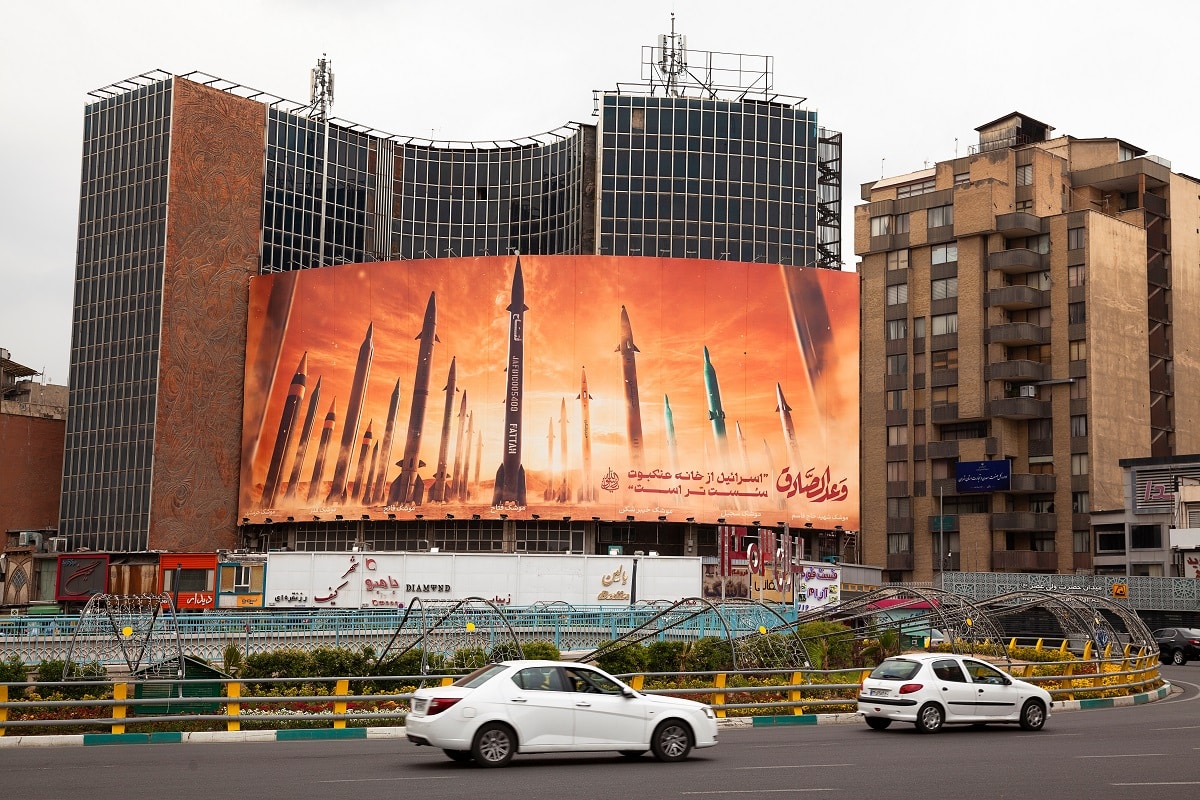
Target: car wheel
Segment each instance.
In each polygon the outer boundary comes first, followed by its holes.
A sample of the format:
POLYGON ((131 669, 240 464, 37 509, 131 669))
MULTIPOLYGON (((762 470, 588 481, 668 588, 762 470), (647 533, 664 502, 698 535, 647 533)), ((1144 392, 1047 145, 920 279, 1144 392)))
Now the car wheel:
POLYGON ((444 753, 453 761, 462 763, 463 762, 469 762, 473 757, 470 751, 448 749, 444 749, 444 753))
POLYGON ((1187 663, 1186 657, 1181 649, 1177 649, 1172 652, 1172 663, 1177 666, 1181 666, 1187 663))
POLYGON ((651 741, 651 749, 658 760, 664 762, 674 762, 686 759, 693 745, 691 730, 683 723, 678 720, 668 720, 663 722, 655 729, 651 741))
POLYGON ((629 759, 635 759, 639 758, 644 754, 645 750, 621 750, 619 752, 622 757, 629 759))
POLYGON ((937 733, 943 727, 944 721, 944 713, 939 705, 935 703, 928 703, 920 708, 917 715, 916 726, 919 731, 923 733, 937 733))
POLYGON ((1042 729, 1046 721, 1046 711, 1041 702, 1034 700, 1029 700, 1023 705, 1020 716, 1020 726, 1023 730, 1032 731, 1038 731, 1042 729))
POLYGON ((477 732, 473 741, 471 753, 479 764, 486 767, 499 767, 507 765, 512 758, 517 748, 517 743, 514 731, 508 726, 502 723, 489 723, 482 726, 477 732))
POLYGON ((887 729, 891 725, 892 720, 880 717, 866 717, 865 720, 868 727, 873 730, 880 731, 887 729))

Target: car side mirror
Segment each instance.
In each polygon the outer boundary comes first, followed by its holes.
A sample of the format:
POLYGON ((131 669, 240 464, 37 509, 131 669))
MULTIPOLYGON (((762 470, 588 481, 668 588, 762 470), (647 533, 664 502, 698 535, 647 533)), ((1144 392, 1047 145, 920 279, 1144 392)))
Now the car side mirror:
POLYGON ((635 691, 629 687, 622 687, 622 695, 627 698, 632 698, 637 696, 635 691))

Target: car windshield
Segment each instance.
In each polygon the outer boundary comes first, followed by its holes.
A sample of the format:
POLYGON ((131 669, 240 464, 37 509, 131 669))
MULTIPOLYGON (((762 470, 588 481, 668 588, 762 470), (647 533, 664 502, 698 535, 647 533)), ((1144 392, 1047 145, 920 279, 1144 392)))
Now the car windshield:
POLYGON ((480 668, 454 681, 453 685, 461 687, 472 688, 478 687, 496 675, 508 668, 501 664, 491 664, 480 668))
POLYGON ((1200 638, 1200 629, 1194 628, 1182 628, 1177 631, 1186 638, 1200 638))
POLYGON ((871 673, 869 677, 874 679, 900 681, 910 680, 919 670, 921 666, 919 662, 902 659, 888 659, 877 666, 871 673))

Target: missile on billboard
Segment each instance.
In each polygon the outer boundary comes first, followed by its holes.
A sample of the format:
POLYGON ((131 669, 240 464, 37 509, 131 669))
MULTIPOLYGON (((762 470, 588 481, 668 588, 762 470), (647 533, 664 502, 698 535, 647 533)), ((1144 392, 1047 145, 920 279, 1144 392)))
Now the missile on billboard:
POLYGON ((346 500, 349 469, 353 446, 358 432, 373 355, 373 322, 368 328, 357 359, 338 456, 327 502, 341 504, 346 500))
POLYGON ((429 497, 430 502, 444 502, 449 500, 447 479, 450 477, 447 471, 451 421, 453 412, 453 405, 454 395, 457 391, 456 382, 456 357, 452 357, 444 390, 446 394, 444 408, 438 460, 433 484, 430 490, 429 497))
POLYGON ((800 465, 800 453, 793 421, 791 414, 792 408, 787 402, 782 391, 781 384, 777 382, 777 406, 776 411, 779 413, 788 456, 791 460, 789 465, 794 471, 799 471, 800 465))
POLYGON ((373 420, 370 420, 363 435, 357 462, 357 468, 351 496, 356 500, 360 498, 364 485, 364 475, 369 452, 373 441, 373 431, 372 433, 373 420))
POLYGON ((376 473, 379 466, 379 460, 380 442, 375 442, 372 449, 368 473, 364 486, 364 493, 361 501, 363 505, 370 505, 376 473))
POLYGON ((464 428, 467 418, 467 392, 464 388, 460 401, 460 406, 457 418, 456 442, 453 469, 449 490, 449 499, 463 500, 462 481, 462 466, 464 451, 464 428))
POLYGON ((549 475, 546 485, 543 492, 543 500, 549 501, 552 497, 555 480, 553 453, 553 445, 555 436, 554 431, 554 424, 552 416, 548 420, 549 425, 547 438, 548 444, 548 458, 547 460, 549 475))
POLYGON ((473 497, 477 495, 479 490, 482 454, 482 431, 477 431, 476 437, 475 469, 470 491, 470 495, 473 497))
POLYGON ((664 394, 664 410, 665 426, 670 469, 673 474, 679 472, 678 459, 678 451, 677 440, 673 417, 673 412, 670 406, 669 397, 664 394))
POLYGON ((285 499, 293 498, 296 494, 302 468, 314 425, 321 391, 322 377, 318 377, 308 404, 305 418, 298 443, 287 488, 285 492, 285 499))
POLYGON ((391 460, 392 444, 395 424, 400 396, 400 380, 397 378, 389 403, 388 415, 381 447, 380 448, 380 458, 378 471, 371 489, 370 502, 384 502, 386 499, 383 488, 386 484, 387 467, 391 460))
POLYGON ((620 314, 620 342, 616 350, 621 356, 626 401, 627 435, 631 466, 637 469, 643 465, 643 438, 635 354, 640 352, 633 340, 631 325, 626 307, 622 304, 620 314))
POLYGON ((703 351, 704 363, 703 367, 705 388, 707 397, 709 418, 712 422, 714 435, 722 468, 727 468, 729 454, 724 410, 722 404, 717 376, 711 361, 709 349, 705 346, 703 351))
POLYGON ((464 465, 462 474, 460 478, 460 484, 458 492, 458 496, 465 501, 470 499, 473 494, 468 476, 469 477, 472 460, 472 444, 474 436, 473 421, 473 411, 467 413, 467 426, 466 439, 464 449, 464 465))
POLYGON ((557 496, 558 501, 564 503, 569 501, 570 497, 568 470, 568 452, 566 402, 565 396, 561 401, 559 422, 560 428, 561 463, 561 484, 557 496))
POLYGON ((285 400, 260 502, 263 508, 269 509, 274 507, 279 484, 279 479, 287 453, 290 449, 295 427, 297 411, 305 393, 307 366, 307 351, 300 359, 285 400))
POLYGON ((596 499, 594 486, 592 482, 591 461, 590 402, 592 398, 588 391, 586 368, 581 368, 581 385, 580 394, 576 397, 581 401, 582 451, 582 472, 580 489, 578 494, 580 502, 591 502, 596 499))
POLYGON ((519 255, 515 266, 510 303, 507 309, 510 313, 509 330, 508 358, 506 364, 506 385, 504 425, 502 437, 503 447, 503 460, 497 470, 492 503, 494 507, 523 507, 527 506, 525 473, 521 458, 521 437, 524 365, 523 344, 524 313, 529 309, 524 302, 524 287, 519 255))
POLYGON ((416 471, 425 464, 419 460, 419 454, 428 396, 432 355, 434 343, 440 341, 436 334, 436 292, 431 292, 425 312, 421 331, 415 338, 420 342, 404 451, 402 458, 397 464, 401 469, 400 475, 392 484, 388 500, 389 505, 422 502, 414 488, 417 483, 423 488, 423 483, 416 471))
POLYGON ((322 481, 326 454, 335 428, 336 418, 335 408, 336 404, 336 396, 331 402, 324 421, 313 470, 310 480, 306 500, 310 505, 317 497, 318 491, 322 481))

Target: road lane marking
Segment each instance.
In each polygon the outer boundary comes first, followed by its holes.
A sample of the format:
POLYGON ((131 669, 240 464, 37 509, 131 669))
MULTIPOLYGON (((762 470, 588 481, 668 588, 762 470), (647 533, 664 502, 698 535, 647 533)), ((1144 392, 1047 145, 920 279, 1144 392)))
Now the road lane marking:
POLYGON ((1087 755, 1077 756, 1077 758, 1085 759, 1118 758, 1134 758, 1157 757, 1163 757, 1168 754, 1162 753, 1129 753, 1127 754, 1115 754, 1093 755, 1087 755))
POLYGON ((452 776, 425 776, 421 777, 398 777, 367 779, 328 779, 316 781, 319 783, 333 784, 348 783, 371 782, 419 781, 420 780, 435 780, 448 779, 452 776))
POLYGON ((683 792, 680 794, 687 795, 714 795, 737 794, 759 794, 782 793, 815 792, 830 792, 839 790, 832 788, 788 788, 786 789, 756 789, 734 790, 697 791, 683 792))
POLYGON ((1130 787, 1139 786, 1173 786, 1196 785, 1200 785, 1200 781, 1174 781, 1172 782, 1152 782, 1130 783, 1115 783, 1110 785, 1117 786, 1126 786, 1130 787))
POLYGON ((816 768, 839 767, 851 767, 855 765, 851 763, 824 763, 820 764, 800 764, 778 765, 752 766, 737 767, 732 769, 735 771, 742 770, 792 769, 816 768))

